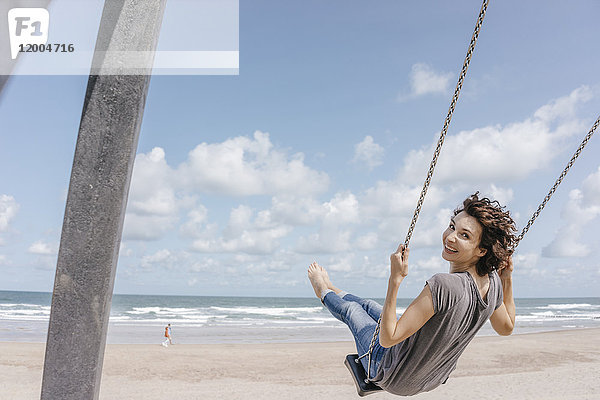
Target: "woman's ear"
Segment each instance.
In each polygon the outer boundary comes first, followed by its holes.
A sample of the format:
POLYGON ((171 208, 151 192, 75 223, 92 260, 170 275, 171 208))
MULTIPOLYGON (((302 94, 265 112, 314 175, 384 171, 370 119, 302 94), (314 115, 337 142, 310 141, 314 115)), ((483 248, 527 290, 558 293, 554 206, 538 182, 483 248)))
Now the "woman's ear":
POLYGON ((482 257, 487 254, 487 249, 479 247, 479 257, 482 257))

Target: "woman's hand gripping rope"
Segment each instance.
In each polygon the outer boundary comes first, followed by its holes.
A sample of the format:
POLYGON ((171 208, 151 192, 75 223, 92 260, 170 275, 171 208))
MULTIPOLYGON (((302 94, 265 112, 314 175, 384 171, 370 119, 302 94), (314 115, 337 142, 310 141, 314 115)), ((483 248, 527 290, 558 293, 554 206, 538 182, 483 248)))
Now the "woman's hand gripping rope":
POLYGON ((423 289, 417 298, 408 306, 406 310, 399 319, 397 319, 396 310, 397 295, 401 283, 408 274, 408 263, 409 249, 401 244, 396 251, 390 257, 391 264, 390 268, 391 270, 387 293, 383 308, 379 341, 382 347, 390 347, 404 340, 413 334, 423 326, 434 314, 432 295, 427 285, 423 289))
POLYGON ((514 267, 512 257, 513 256, 509 256, 507 260, 501 263, 499 268, 498 269, 498 274, 501 279, 505 280, 511 278, 514 267))
POLYGON ((405 247, 404 244, 400 244, 397 250, 390 257, 390 280, 398 284, 408 275, 408 264, 409 248, 405 247))

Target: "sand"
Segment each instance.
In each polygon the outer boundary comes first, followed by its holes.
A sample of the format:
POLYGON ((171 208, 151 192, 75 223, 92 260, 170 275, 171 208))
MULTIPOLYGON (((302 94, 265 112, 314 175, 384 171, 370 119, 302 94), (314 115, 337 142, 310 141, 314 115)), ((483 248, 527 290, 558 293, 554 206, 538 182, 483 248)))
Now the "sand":
MULTIPOLYGON (((344 354, 354 351, 351 342, 327 343, 176 345, 165 348, 159 345, 107 345, 100 394, 100 399, 258 399, 310 400, 333 399, 358 399, 349 374, 343 365, 344 354)), ((508 337, 478 337, 470 344, 447 383, 434 391, 412 397, 420 400, 441 399, 538 399, 542 400, 600 399, 600 329, 578 330, 516 335, 508 337)), ((29 343, 0 342, 0 391, 2 399, 39 399, 43 363, 44 343, 29 343)), ((398 398, 386 393, 379 393, 368 396, 370 400, 398 398)))

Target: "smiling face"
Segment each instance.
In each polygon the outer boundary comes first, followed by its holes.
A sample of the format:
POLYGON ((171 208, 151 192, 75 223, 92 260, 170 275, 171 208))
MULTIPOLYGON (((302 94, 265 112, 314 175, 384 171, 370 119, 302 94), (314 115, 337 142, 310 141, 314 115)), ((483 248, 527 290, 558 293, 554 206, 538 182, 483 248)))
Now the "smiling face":
POLYGON ((451 263, 451 272, 456 272, 465 271, 470 268, 474 268, 479 258, 486 254, 486 250, 479 247, 482 231, 482 226, 477 219, 462 211, 452 218, 448 227, 443 234, 443 247, 442 257, 451 263))

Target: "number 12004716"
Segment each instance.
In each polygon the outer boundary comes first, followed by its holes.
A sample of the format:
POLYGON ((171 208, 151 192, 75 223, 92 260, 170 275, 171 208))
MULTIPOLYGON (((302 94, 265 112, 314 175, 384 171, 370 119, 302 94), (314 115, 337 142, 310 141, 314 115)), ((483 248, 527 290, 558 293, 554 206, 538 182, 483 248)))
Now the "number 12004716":
POLYGON ((56 44, 19 44, 19 52, 31 53, 33 52, 37 53, 40 52, 50 52, 59 53, 57 52, 66 53, 70 53, 75 51, 74 44, 54 43, 56 44))

